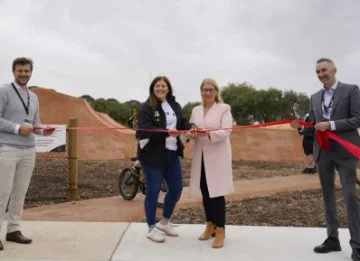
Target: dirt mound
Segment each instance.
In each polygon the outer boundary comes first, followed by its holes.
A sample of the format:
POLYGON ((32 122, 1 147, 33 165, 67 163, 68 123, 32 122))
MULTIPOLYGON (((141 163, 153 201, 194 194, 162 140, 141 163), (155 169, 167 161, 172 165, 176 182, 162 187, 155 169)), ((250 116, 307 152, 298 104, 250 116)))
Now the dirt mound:
MULTIPOLYGON (((231 138, 234 160, 279 161, 303 161, 305 158, 302 151, 301 138, 296 131, 285 129, 288 126, 282 126, 282 128, 271 128, 245 129, 233 131, 231 138)), ((43 123, 50 124, 68 124, 69 118, 74 117, 78 118, 79 126, 84 127, 124 127, 115 121, 106 114, 97 112, 93 110, 86 100, 59 93, 53 90, 41 88, 35 88, 31 90, 38 95, 40 105, 40 116, 43 123)), ((136 139, 132 130, 95 130, 79 131, 78 137, 79 139, 78 149, 80 159, 89 160, 99 160, 122 159, 136 155, 136 139)), ((191 158, 191 144, 186 144, 185 155, 187 158, 191 158)))
MULTIPOLYGON (((68 119, 75 116, 78 120, 79 127, 124 127, 110 120, 105 116, 93 110, 86 100, 66 95, 52 90, 41 88, 35 88, 31 90, 38 95, 40 106, 40 113, 41 121, 46 124, 68 124, 68 119)), ((135 155, 136 151, 136 142, 134 132, 130 130, 112 130, 106 131, 102 130, 90 131, 79 131, 78 136, 78 155, 79 159, 94 160, 100 160, 121 159, 130 157, 135 155)))
MULTIPOLYGON (((280 128, 279 129, 273 128, 253 128, 249 129, 234 130, 231 136, 232 152, 233 160, 267 161, 306 161, 302 147, 302 136, 298 135, 298 133, 292 129, 289 130, 280 128)), ((187 144, 185 150, 185 157, 191 157, 192 149, 192 144, 187 144)))
POLYGON ((302 138, 295 130, 277 129, 260 128, 258 129, 246 129, 239 131, 233 131, 231 139, 234 159, 269 161, 301 161, 305 159, 302 147, 302 138))

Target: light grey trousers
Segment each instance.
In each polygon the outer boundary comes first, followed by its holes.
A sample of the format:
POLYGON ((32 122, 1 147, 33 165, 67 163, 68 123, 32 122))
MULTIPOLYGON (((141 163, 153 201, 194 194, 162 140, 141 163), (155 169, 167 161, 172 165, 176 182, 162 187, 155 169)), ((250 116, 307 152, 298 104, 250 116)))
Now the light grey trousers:
POLYGON ((7 232, 9 233, 20 230, 20 224, 25 198, 29 185, 35 164, 36 150, 35 146, 34 148, 21 149, 2 145, 0 148, 0 232, 5 215, 6 208, 9 201, 8 218, 8 223, 7 232))

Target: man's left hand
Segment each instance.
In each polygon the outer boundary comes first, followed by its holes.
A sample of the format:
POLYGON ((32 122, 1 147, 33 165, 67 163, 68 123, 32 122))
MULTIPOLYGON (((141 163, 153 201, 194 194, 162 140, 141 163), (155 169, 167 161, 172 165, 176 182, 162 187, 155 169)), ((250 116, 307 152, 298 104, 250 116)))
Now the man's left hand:
POLYGON ((317 123, 314 127, 317 131, 324 132, 331 129, 331 127, 330 122, 321 122, 317 123))

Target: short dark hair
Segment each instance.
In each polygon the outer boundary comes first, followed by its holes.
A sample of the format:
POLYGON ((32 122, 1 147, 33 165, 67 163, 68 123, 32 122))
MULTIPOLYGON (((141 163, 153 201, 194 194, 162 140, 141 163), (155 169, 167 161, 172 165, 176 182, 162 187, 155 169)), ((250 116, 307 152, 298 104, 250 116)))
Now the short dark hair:
POLYGON ((332 66, 332 67, 336 68, 335 63, 329 58, 321 58, 317 60, 316 64, 323 63, 321 62, 326 62, 332 66))
POLYGON ((30 58, 23 57, 19 57, 15 59, 12 64, 12 70, 15 71, 16 66, 19 65, 27 65, 29 64, 32 72, 33 68, 33 60, 30 58))
POLYGON ((168 101, 169 97, 171 99, 175 99, 175 97, 173 95, 173 89, 171 84, 169 80, 166 76, 158 76, 154 78, 150 85, 149 92, 149 102, 150 106, 154 109, 158 106, 159 102, 159 101, 155 95, 154 92, 154 88, 157 82, 161 81, 161 80, 165 82, 167 84, 169 91, 166 98, 167 98, 168 101))

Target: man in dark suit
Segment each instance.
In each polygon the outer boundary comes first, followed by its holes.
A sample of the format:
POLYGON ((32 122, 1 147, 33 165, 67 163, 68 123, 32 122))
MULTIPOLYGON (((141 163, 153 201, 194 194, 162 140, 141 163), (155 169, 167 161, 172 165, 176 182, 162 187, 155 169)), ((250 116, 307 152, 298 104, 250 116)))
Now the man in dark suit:
MULTIPOLYGON (((303 140, 302 143, 304 154, 312 159, 313 157, 313 149, 314 137, 315 131, 311 132, 303 132, 300 127, 300 129, 298 129, 299 134, 303 136, 303 140)), ((316 164, 315 162, 314 164, 314 160, 312 160, 312 164, 313 166, 309 168, 309 167, 304 168, 302 172, 303 173, 309 174, 313 174, 317 173, 316 164)), ((309 122, 309 114, 307 113, 304 117, 304 121, 307 122, 309 122)))
MULTIPOLYGON (((350 244, 352 248, 352 259, 360 261, 360 214, 357 196, 355 187, 356 183, 356 169, 357 159, 341 145, 330 139, 330 149, 328 152, 320 147, 318 142, 315 138, 313 155, 319 174, 323 195, 327 228, 327 239, 320 245, 314 248, 315 253, 327 253, 333 251, 342 251, 338 237, 338 231, 339 223, 336 208, 335 185, 335 169, 338 171, 340 178, 347 210, 348 222, 351 237, 350 244)), ((351 84, 342 83, 336 80, 336 67, 333 61, 327 58, 322 58, 317 61, 316 66, 316 72, 319 79, 323 83, 323 88, 311 96, 310 113, 310 120, 314 125, 316 131, 323 132, 328 130, 332 131, 342 138, 360 147, 360 138, 357 130, 360 126, 360 92, 358 86, 351 84)), ((295 128, 300 127, 297 120, 290 125, 295 128)), ((306 133, 312 129, 306 127, 301 130, 306 133)))

